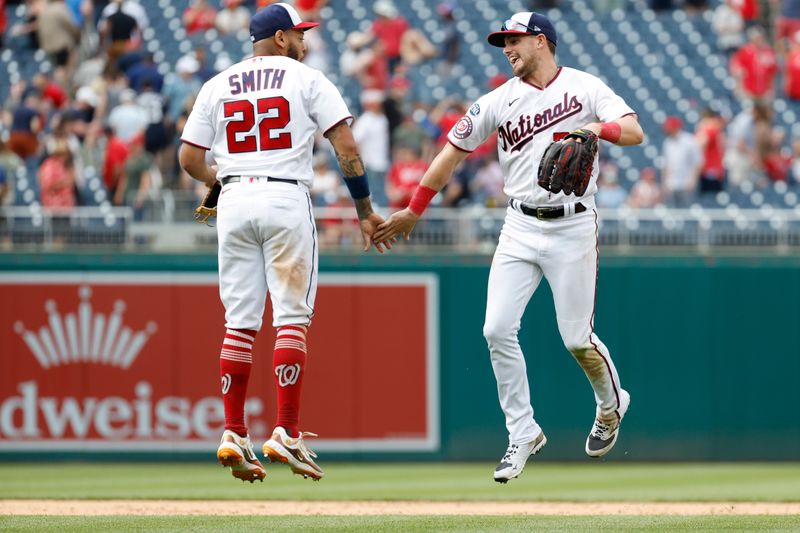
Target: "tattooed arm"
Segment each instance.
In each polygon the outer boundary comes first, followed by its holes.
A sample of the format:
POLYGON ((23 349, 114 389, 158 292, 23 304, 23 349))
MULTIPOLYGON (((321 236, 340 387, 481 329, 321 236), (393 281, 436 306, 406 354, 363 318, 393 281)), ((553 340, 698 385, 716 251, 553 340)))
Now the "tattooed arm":
MULTIPOLYGON (((350 127, 345 120, 337 125, 327 131, 325 135, 334 148, 340 169, 345 179, 365 176, 366 170, 350 127)), ((372 237, 379 225, 385 220, 374 212, 369 195, 362 198, 353 198, 360 223, 362 234, 365 244, 365 252, 373 244, 372 237)), ((391 249, 391 242, 387 241, 381 244, 374 244, 377 250, 383 254, 383 244, 387 249, 391 249)))

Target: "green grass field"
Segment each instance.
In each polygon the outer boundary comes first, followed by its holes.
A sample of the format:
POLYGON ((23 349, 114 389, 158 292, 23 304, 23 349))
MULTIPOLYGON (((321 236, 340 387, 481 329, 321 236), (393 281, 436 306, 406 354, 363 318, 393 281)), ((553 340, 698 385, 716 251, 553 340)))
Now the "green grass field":
POLYGON ((653 464, 597 462, 559 464, 530 462, 521 477, 503 486, 491 480, 493 464, 475 463, 325 464, 326 477, 318 483, 302 479, 281 466, 268 466, 268 475, 263 483, 243 483, 232 478, 224 469, 211 460, 207 463, 122 464, 110 463, 90 463, 0 464, 0 499, 124 499, 265 500, 409 500, 464 501, 751 501, 800 502, 800 463, 653 464))
MULTIPOLYGON (((317 483, 294 476, 283 466, 270 466, 264 483, 242 484, 213 462, 208 463, 122 464, 73 463, 19 464, 0 463, 0 500, 46 499, 95 500, 121 499, 144 500, 194 500, 271 501, 280 506, 280 500, 323 501, 438 501, 501 502, 505 501, 616 502, 800 502, 800 463, 692 464, 646 464, 595 462, 560 464, 531 462, 521 477, 504 486, 491 481, 491 463, 449 464, 376 464, 326 463, 326 478, 317 483)), ((737 530, 742 531, 800 531, 800 515, 774 516, 354 516, 292 516, 278 517, 248 516, 246 505, 230 508, 235 518, 212 516, 126 516, 90 517, 56 516, 40 517, 0 515, 0 531, 219 531, 224 529, 251 530, 404 531, 591 531, 603 529, 657 531, 737 530)))

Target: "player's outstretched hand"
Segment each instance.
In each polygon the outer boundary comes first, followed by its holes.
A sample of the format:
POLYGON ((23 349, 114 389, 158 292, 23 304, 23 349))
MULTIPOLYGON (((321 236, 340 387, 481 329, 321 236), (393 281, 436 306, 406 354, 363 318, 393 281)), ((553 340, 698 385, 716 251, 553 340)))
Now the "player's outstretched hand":
POLYGON ((406 208, 391 215, 388 220, 379 225, 376 232, 373 236, 373 240, 377 243, 393 242, 397 235, 402 234, 406 240, 410 240, 410 234, 420 216, 406 208))
POLYGON ((384 223, 383 217, 373 212, 365 218, 360 220, 360 224, 362 235, 364 242, 364 251, 368 251, 373 244, 379 253, 384 253, 384 247, 388 250, 392 248, 392 244, 396 240, 393 238, 378 242, 373 239, 378 227, 384 223))

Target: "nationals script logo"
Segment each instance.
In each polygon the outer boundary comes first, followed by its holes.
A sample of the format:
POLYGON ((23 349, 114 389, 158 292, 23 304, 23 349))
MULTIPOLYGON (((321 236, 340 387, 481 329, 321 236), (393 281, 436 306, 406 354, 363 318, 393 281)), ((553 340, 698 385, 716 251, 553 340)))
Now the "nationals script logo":
POLYGON ((533 139, 535 135, 566 119, 580 112, 583 108, 577 97, 565 93, 561 102, 533 116, 525 115, 520 116, 518 121, 508 121, 498 129, 498 133, 502 150, 508 152, 518 151, 533 139))

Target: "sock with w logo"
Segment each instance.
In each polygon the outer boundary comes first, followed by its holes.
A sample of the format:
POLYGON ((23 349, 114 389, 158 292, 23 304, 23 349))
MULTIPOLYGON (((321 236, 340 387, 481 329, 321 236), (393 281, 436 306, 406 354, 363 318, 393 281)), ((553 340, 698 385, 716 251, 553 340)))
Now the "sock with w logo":
POLYGON ((249 378, 252 366, 252 353, 256 330, 247 330, 227 329, 221 350, 220 359, 220 370, 225 418, 225 428, 235 432, 243 437, 247 435, 244 408, 249 378))
POLYGON ((292 436, 297 436, 302 382, 306 363, 306 327, 291 325, 278 328, 273 359, 273 368, 277 387, 277 403, 278 407, 276 425, 282 427, 292 436))

